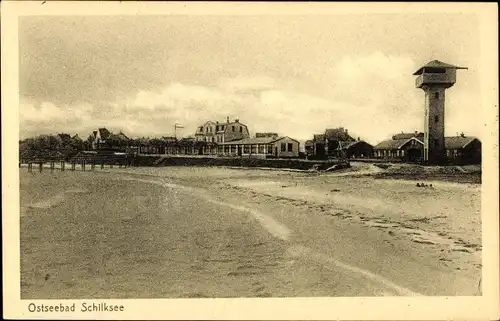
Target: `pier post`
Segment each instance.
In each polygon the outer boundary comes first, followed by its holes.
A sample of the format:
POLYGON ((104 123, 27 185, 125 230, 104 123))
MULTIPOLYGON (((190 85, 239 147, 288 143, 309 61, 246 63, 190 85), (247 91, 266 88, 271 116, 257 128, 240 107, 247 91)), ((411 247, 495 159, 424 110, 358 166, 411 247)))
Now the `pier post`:
POLYGON ((32 165, 34 165, 30 162, 28 162, 28 172, 32 172, 32 165))
POLYGON ((39 172, 42 172, 43 168, 43 162, 39 162, 39 172))
POLYGON ((104 161, 105 160, 101 159, 101 169, 104 169, 104 161))
POLYGON ((82 161, 81 168, 82 166, 82 171, 85 171, 86 162, 84 158, 82 161))
POLYGON ((50 168, 51 172, 53 172, 55 168, 55 162, 54 161, 50 161, 50 168))
POLYGON ((65 161, 63 161, 65 160, 61 161, 61 171, 64 171, 65 169, 65 161))
POLYGON ((95 168, 95 160, 92 160, 91 165, 91 170, 93 171, 95 168))

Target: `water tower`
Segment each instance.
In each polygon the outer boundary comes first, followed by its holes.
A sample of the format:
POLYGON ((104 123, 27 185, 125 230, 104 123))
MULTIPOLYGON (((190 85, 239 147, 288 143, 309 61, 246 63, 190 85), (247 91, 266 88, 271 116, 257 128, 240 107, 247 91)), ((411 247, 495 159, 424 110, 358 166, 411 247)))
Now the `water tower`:
POLYGON ((444 142, 445 140, 444 130, 445 90, 453 86, 456 81, 456 69, 468 69, 465 67, 460 67, 441 62, 437 60, 433 60, 416 71, 413 75, 418 76, 416 80, 416 87, 424 90, 425 94, 425 108, 424 131, 424 162, 430 164, 438 164, 443 162, 446 155, 444 142))

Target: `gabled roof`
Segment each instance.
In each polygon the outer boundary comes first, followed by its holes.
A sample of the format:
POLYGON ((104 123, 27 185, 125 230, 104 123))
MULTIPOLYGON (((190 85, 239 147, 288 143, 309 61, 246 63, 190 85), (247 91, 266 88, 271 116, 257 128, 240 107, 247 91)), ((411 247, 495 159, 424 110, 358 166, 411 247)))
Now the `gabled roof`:
POLYGON ((470 137, 464 136, 456 136, 452 137, 445 137, 445 148, 451 150, 456 149, 460 149, 464 148, 468 145, 475 140, 476 140, 480 141, 475 137, 469 136, 470 137))
POLYGON ((118 134, 118 137, 119 135, 122 139, 129 140, 129 139, 121 130, 118 134))
POLYGON ((339 141, 339 144, 337 148, 339 150, 345 150, 350 148, 356 145, 361 143, 366 144, 372 147, 372 145, 364 141, 360 140, 360 141, 349 142, 345 141, 339 141))
POLYGON ((343 141, 355 141, 353 140, 355 139, 348 135, 348 133, 342 128, 333 128, 329 129, 326 129, 324 134, 325 138, 326 139, 330 140, 343 141))
MULTIPOLYGON (((463 149, 468 145, 475 140, 479 140, 475 137, 457 136, 452 137, 445 137, 445 149, 449 150, 458 149, 463 149)), ((423 144, 422 141, 414 137, 413 137, 409 139, 392 139, 383 141, 376 145, 374 149, 384 150, 395 149, 399 149, 405 145, 408 141, 415 140, 421 144, 423 144)))
POLYGON ((374 149, 380 150, 384 150, 399 149, 405 145, 407 143, 413 140, 414 140, 423 145, 423 142, 418 139, 414 137, 413 137, 409 139, 393 139, 385 140, 381 142, 374 147, 374 149))
POLYGON ((76 134, 72 137, 73 140, 82 141, 84 141, 78 136, 80 135, 76 134))
POLYGON ((445 63, 438 60, 434 60, 432 61, 431 61, 422 67, 417 70, 413 75, 420 75, 423 71, 424 68, 435 68, 454 69, 467 69, 463 67, 460 67, 445 63))
POLYGON ((108 129, 104 128, 100 128, 98 129, 101 139, 108 139, 111 134, 111 133, 108 129))
POLYGON ((420 132, 416 133, 402 133, 396 134, 392 136, 392 139, 409 139, 413 137, 420 138, 424 137, 424 133, 420 132))

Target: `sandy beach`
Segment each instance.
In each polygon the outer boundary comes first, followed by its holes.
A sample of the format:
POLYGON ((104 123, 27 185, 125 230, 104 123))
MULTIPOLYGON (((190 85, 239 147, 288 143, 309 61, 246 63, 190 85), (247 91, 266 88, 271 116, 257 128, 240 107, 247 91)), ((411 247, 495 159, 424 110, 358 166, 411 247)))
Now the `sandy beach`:
POLYGON ((21 298, 125 298, 334 296, 425 295, 480 295, 481 253, 480 184, 434 182, 433 187, 416 187, 415 181, 383 179, 360 175, 303 173, 272 170, 189 167, 164 167, 160 168, 108 168, 91 172, 49 171, 28 173, 25 168, 20 168, 21 212, 21 298))

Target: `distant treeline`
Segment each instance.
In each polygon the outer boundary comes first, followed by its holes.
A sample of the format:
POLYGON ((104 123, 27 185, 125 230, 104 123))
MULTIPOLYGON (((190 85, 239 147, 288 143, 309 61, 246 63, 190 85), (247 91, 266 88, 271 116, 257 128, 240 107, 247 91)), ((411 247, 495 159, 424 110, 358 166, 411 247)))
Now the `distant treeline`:
POLYGON ((32 158, 61 158, 68 159, 83 151, 93 150, 95 149, 120 151, 132 153, 151 153, 155 154, 172 153, 190 154, 203 147, 215 144, 201 141, 196 141, 192 138, 183 138, 178 140, 171 137, 126 139, 110 137, 104 143, 94 144, 95 140, 94 135, 89 135, 87 139, 83 140, 77 135, 71 136, 70 134, 63 133, 52 135, 50 134, 27 138, 19 141, 19 151, 21 159, 32 158))
POLYGON ((72 137, 68 134, 60 134, 56 135, 41 135, 34 137, 27 138, 23 140, 19 141, 19 150, 20 158, 52 157, 63 158, 67 158, 77 154, 80 151, 89 149, 91 146, 89 142, 83 140, 76 135, 72 137))

